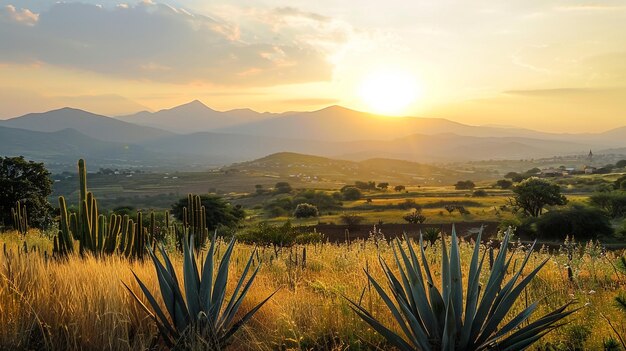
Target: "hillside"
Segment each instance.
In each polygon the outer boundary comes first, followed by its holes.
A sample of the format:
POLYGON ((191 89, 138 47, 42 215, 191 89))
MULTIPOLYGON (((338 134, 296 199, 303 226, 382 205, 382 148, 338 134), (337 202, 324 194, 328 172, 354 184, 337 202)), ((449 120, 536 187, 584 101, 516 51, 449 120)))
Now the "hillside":
POLYGON ((250 175, 257 175, 274 176, 282 178, 289 178, 314 182, 340 182, 351 183, 358 180, 373 180, 379 182, 388 182, 396 184, 424 184, 428 185, 453 183, 462 178, 471 177, 476 180, 492 179, 494 175, 484 172, 474 172, 470 170, 458 170, 406 161, 389 159, 372 159, 359 162, 286 152, 280 152, 255 160, 231 165, 223 168, 224 171, 243 173, 250 175))
POLYGON ((65 129, 53 132, 39 132, 21 129, 0 127, 0 150, 2 150, 2 156, 17 156, 21 155, 31 159, 48 163, 65 163, 74 164, 78 158, 88 158, 92 163, 99 164, 103 163, 116 164, 135 164, 141 161, 155 161, 157 157, 138 146, 102 141, 82 134, 73 129, 65 129))
POLYGON ((22 116, 0 121, 0 126, 23 129, 40 132, 55 132, 71 128, 87 136, 104 141, 134 144, 174 134, 164 130, 143 126, 121 121, 113 118, 100 115, 77 109, 69 108, 63 108, 42 113, 33 113, 22 116))

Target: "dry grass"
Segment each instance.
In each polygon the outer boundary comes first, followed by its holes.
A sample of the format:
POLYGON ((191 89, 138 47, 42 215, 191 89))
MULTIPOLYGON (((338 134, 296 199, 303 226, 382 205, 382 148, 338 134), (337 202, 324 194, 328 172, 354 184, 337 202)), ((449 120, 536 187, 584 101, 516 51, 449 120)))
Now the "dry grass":
MULTIPOLYGON (((8 243, 5 252, 0 254, 0 349, 103 350, 133 350, 150 348, 156 340, 156 330, 151 321, 129 296, 121 282, 127 282, 140 296, 138 287, 133 282, 131 269, 156 293, 158 284, 151 263, 131 262, 115 257, 101 259, 72 257, 64 261, 49 260, 41 251, 50 249, 48 240, 33 232, 27 238, 28 246, 42 247, 40 251, 23 253, 21 240, 16 233, 0 234, 0 242, 8 243)), ((238 333, 231 348, 239 350, 311 349, 325 350, 386 348, 383 340, 354 315, 341 295, 360 301, 389 325, 393 323, 381 300, 368 287, 363 271, 366 267, 373 275, 383 279, 377 261, 377 251, 391 262, 391 251, 386 243, 369 240, 340 245, 328 244, 308 245, 306 267, 302 266, 302 246, 284 250, 278 258, 272 258, 273 250, 260 250, 263 267, 247 299, 245 310, 280 287, 278 294, 259 312, 248 326, 238 333)), ((562 254, 552 255, 548 265, 522 296, 514 310, 519 311, 532 301, 542 298, 540 314, 575 297, 585 308, 570 318, 570 325, 549 335, 543 342, 557 343, 571 341, 578 325, 594 331, 584 343, 584 349, 601 349, 602 341, 612 334, 601 314, 606 315, 618 325, 623 325, 621 314, 612 304, 612 299, 623 286, 623 278, 613 267, 614 253, 600 254, 590 248, 582 256, 577 253, 573 263, 575 278, 573 282, 568 281, 565 266, 568 258, 562 254)), ((231 282, 240 274, 252 247, 238 244, 234 257, 231 282)), ((471 250, 470 244, 461 244, 462 261, 467 267, 471 250)), ((437 267, 439 250, 428 248, 431 264, 437 267)), ((538 252, 533 255, 531 268, 548 253, 538 252)), ((180 257, 174 254, 175 267, 182 268, 180 257)))

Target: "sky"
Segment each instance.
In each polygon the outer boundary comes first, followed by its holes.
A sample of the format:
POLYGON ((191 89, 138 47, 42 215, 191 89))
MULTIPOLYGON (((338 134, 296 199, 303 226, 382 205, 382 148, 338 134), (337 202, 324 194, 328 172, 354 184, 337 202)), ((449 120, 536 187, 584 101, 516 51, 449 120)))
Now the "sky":
POLYGON ((513 126, 556 132, 596 132, 626 125, 626 2, 622 0, 475 0, 399 1, 350 0, 336 1, 230 0, 114 1, 0 0, 0 119, 69 105, 108 115, 119 115, 144 110, 159 110, 198 99, 216 110, 243 108, 272 112, 313 110, 336 104, 359 110, 397 116, 443 117, 467 124, 513 126))

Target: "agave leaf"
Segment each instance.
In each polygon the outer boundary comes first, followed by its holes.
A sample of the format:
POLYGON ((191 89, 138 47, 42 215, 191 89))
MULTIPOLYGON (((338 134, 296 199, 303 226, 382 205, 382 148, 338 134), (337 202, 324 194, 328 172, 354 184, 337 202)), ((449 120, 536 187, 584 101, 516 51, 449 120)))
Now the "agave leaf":
POLYGON ((233 325, 229 330, 224 333, 220 340, 223 344, 228 339, 243 325, 272 297, 280 290, 278 288, 270 295, 265 299, 258 304, 248 312, 239 320, 235 323, 233 325))
POLYGON ((504 351, 512 351, 525 350, 535 342, 547 334, 565 324, 565 323, 561 324, 555 325, 544 330, 539 331, 533 335, 527 338, 521 340, 516 343, 501 349, 504 351))
POLYGON ((455 311, 454 302, 451 297, 448 301, 445 320, 445 326, 442 337, 442 351, 455 351, 456 333, 457 329, 455 311))
POLYGON ((465 317, 461 333, 461 339, 458 346, 462 349, 466 349, 469 342, 471 328, 473 323, 480 292, 480 276, 486 252, 485 250, 479 263, 479 255, 482 232, 484 231, 482 225, 476 239, 469 270, 467 293, 467 298, 465 308, 465 317))
POLYGON ((509 229, 506 233, 501 244, 499 252, 495 260, 485 289, 476 313, 472 327, 470 338, 470 340, 476 340, 483 326, 488 320, 487 316, 493 306, 493 303, 499 291, 506 272, 505 259, 511 231, 509 229))
POLYGON ((209 311, 211 303, 211 297, 213 286, 214 260, 215 244, 217 231, 215 231, 203 266, 202 276, 200 286, 199 298, 202 311, 209 311))
POLYGON ((447 250, 446 241, 442 235, 442 256, 441 277, 442 275, 441 289, 442 295, 444 302, 449 303, 449 299, 451 292, 451 278, 450 265, 450 261, 447 250))
POLYGON ((541 263, 518 284, 515 288, 505 295, 500 304, 494 308, 495 312, 489 319, 484 328, 480 336, 477 340, 477 343, 480 344, 488 338, 496 329, 498 325, 506 315, 523 290, 536 275, 549 259, 548 257, 541 263))
POLYGON ((458 238, 456 232, 454 224, 452 230, 452 236, 450 252, 450 275, 451 301, 453 301, 455 321, 457 328, 461 328, 462 326, 463 289, 461 271, 461 264, 460 259, 458 238))
POLYGON ((220 316, 220 318, 217 322, 218 328, 225 328, 232 320, 236 314, 240 305, 248 291, 258 272, 261 266, 262 265, 258 265, 248 280, 244 287, 243 284, 244 282, 253 259, 253 255, 251 255, 245 268, 240 278, 228 304, 224 311, 220 316), (240 288, 243 286, 243 289, 240 288), (238 292, 241 290, 241 293, 238 292))
MULTIPOLYGON (((367 323, 385 338, 386 340, 399 349, 403 351, 414 351, 414 348, 409 344, 400 336, 394 332, 384 326, 379 322, 366 310, 351 300, 344 296, 351 304, 350 306, 353 310, 358 315, 367 323)), ((430 351, 430 348, 424 348, 424 351, 430 351)))
MULTIPOLYGON (((432 312, 432 309, 428 300, 422 279, 422 275, 415 274, 415 272, 420 270, 420 266, 412 266, 405 252, 399 247, 398 251, 400 252, 406 268, 409 272, 410 281, 404 283, 405 287, 405 290, 408 290, 408 294, 413 305, 411 306, 414 314, 418 319, 421 326, 427 333, 433 337, 438 334, 438 327, 437 322, 432 312)), ((404 278, 405 276, 404 271, 401 266, 395 251, 394 249, 394 254, 396 259, 399 271, 404 278)), ((407 242, 410 246, 410 242, 407 242)))
POLYGON ((155 322, 159 330, 165 341, 168 346, 173 346, 173 342, 170 335, 172 335, 169 329, 164 326, 150 310, 139 298, 126 283, 122 282, 122 283, 129 292, 134 299, 140 306, 155 322))
POLYGON ((226 292, 226 286, 227 282, 231 256, 235 243, 235 237, 233 237, 222 258, 220 263, 215 281, 215 283, 211 300, 211 308, 207 312, 212 321, 216 321, 219 313, 220 313, 226 292))
MULTIPOLYGON (((156 320, 158 316, 158 322, 163 325, 170 335, 177 335, 176 331, 167 318, 157 302, 149 290, 145 285, 131 269, 131 271, 142 291, 148 300, 155 313, 156 314, 152 314, 143 303, 139 304, 156 320)), ((135 293, 125 284, 124 284, 131 293, 136 300, 139 300, 135 293)))
POLYGON ((172 277, 163 266, 150 249, 148 250, 149 255, 153 261, 158 279, 162 297, 171 318, 175 324, 177 330, 182 332, 185 329, 189 322, 189 313, 186 306, 177 280, 172 277))
POLYGON ((194 253, 194 237, 192 233, 188 243, 186 239, 183 239, 183 271, 185 294, 189 313, 194 320, 196 319, 201 311, 199 299, 199 281, 198 272, 196 268, 194 253))
MULTIPOLYGON (((398 324, 401 328, 405 335, 412 339, 416 337, 412 332, 407 326, 404 317, 393 303, 391 299, 388 295, 376 281, 368 272, 365 272, 370 282, 382 299, 389 309, 398 324)), ((393 275, 390 271, 385 273, 393 275)))

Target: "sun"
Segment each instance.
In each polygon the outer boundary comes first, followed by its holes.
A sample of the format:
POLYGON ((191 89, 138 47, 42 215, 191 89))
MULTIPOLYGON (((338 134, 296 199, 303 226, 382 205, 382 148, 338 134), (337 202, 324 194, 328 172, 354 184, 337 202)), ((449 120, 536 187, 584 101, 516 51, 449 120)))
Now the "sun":
POLYGON ((359 89, 359 95, 362 101, 368 106, 370 111, 378 114, 389 115, 396 115, 406 113, 406 108, 417 100, 421 92, 416 78, 409 73, 398 71, 379 71, 369 74, 362 82, 359 89))

